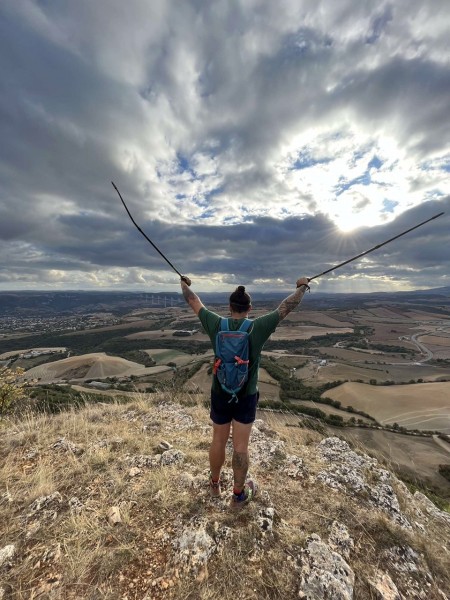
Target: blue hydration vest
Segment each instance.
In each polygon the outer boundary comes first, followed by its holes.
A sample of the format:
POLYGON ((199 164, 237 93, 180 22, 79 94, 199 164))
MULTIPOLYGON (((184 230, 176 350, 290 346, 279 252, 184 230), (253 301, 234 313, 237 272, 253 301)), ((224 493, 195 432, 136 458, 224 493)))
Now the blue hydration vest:
POLYGON ((249 335, 248 331, 253 322, 249 319, 245 319, 237 331, 230 331, 229 326, 228 318, 221 318, 220 330, 218 332, 216 338, 216 357, 214 365, 214 372, 223 390, 232 395, 230 402, 234 399, 237 403, 237 395, 248 379, 249 357, 249 335))

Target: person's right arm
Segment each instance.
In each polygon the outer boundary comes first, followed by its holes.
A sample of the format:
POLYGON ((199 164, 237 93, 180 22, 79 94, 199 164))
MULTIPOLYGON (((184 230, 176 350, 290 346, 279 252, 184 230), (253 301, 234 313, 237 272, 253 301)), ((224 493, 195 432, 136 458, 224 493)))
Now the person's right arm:
POLYGON ((283 320, 292 310, 298 306, 302 299, 306 291, 309 287, 308 285, 309 279, 304 277, 297 280, 296 284, 297 288, 295 292, 294 292, 282 301, 277 310, 280 316, 280 320, 283 320))
POLYGON ((202 307, 204 306, 199 297, 190 289, 191 281, 187 276, 183 276, 180 282, 182 290, 183 295, 186 301, 192 308, 196 315, 198 315, 202 307))

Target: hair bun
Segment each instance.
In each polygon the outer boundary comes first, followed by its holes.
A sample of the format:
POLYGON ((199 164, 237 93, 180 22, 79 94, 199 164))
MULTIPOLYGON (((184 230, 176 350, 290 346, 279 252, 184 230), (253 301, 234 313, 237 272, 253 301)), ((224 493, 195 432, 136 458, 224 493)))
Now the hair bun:
POLYGON ((245 286, 238 286, 236 290, 238 293, 243 294, 245 293, 245 286))

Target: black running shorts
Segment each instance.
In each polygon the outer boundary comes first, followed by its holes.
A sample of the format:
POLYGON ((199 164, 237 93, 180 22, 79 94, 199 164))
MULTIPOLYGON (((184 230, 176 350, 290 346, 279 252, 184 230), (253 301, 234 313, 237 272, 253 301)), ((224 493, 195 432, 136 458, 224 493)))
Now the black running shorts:
POLYGON ((237 402, 234 398, 230 400, 230 396, 221 396, 212 391, 211 394, 211 404, 210 417, 215 424, 220 425, 227 424, 234 420, 243 424, 249 424, 254 422, 256 417, 256 411, 259 398, 259 392, 239 398, 237 402))

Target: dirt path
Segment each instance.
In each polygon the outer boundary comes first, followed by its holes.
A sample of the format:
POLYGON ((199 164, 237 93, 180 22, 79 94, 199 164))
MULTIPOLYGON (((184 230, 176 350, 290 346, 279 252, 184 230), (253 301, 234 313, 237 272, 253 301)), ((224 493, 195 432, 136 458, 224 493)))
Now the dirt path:
POLYGON ((440 438, 436 435, 432 435, 433 439, 438 445, 449 453, 450 453, 450 444, 449 444, 440 438))

